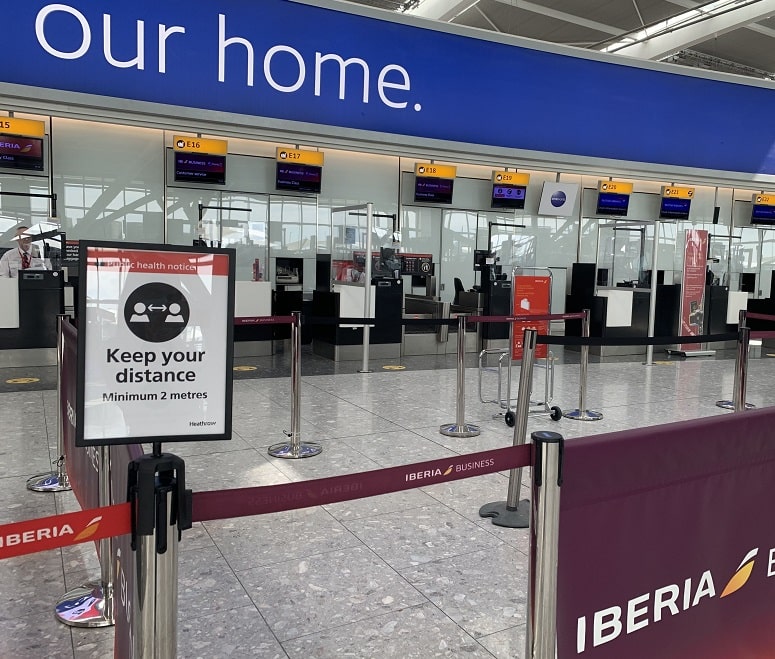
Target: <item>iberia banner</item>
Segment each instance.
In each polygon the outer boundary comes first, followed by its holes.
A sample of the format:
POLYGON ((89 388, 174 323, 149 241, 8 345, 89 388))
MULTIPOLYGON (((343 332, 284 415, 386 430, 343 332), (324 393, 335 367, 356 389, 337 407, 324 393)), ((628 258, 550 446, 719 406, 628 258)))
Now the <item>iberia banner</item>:
MULTIPOLYGON (((513 316, 536 315, 546 315, 550 314, 551 290, 551 276, 538 276, 518 275, 514 277, 513 300, 513 316)), ((512 360, 521 360, 523 356, 524 329, 536 329, 539 335, 549 335, 549 321, 515 321, 513 325, 513 331, 512 360)), ((548 345, 539 343, 536 348, 535 358, 546 358, 548 354, 548 345)))
POLYGON ((589 437, 565 444, 559 534, 557 623, 559 659, 717 659, 770 658, 775 656, 775 530, 768 507, 775 498, 775 407, 740 414, 702 419, 589 437))
POLYGON ((8 558, 72 545, 94 540, 130 533, 130 504, 126 503, 112 506, 7 524, 0 526, 0 559, 8 558))

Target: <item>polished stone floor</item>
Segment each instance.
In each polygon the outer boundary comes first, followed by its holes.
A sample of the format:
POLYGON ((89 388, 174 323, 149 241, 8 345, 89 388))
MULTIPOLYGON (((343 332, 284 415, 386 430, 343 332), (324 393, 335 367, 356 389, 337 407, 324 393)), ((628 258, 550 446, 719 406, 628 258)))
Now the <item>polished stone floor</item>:
MULTIPOLYGON (((507 474, 494 474, 372 498, 252 518, 229 519, 198 524, 184 534, 180 553, 178 657, 212 659, 223 657, 313 659, 355 657, 364 659, 454 657, 511 659, 524 657, 528 531, 499 528, 477 514, 481 505, 506 498, 507 474)), ((497 371, 470 366, 466 372, 466 421, 481 424, 481 436, 467 440, 441 436, 438 425, 456 420, 455 358, 408 358, 396 363, 372 362, 373 373, 357 373, 358 364, 310 366, 315 359, 307 354, 302 383, 301 440, 321 442, 321 455, 295 462, 269 457, 266 447, 282 440, 290 424, 288 362, 279 356, 242 360, 235 376, 232 441, 164 446, 186 459, 188 486, 198 491, 276 484, 410 463, 508 446, 514 439, 496 402, 480 402, 479 381, 484 400, 496 399, 497 371)), ((662 360, 648 367, 639 360, 592 363, 589 367, 587 407, 605 415, 601 422, 550 421, 541 404, 529 418, 528 430, 551 429, 574 441, 587 435, 727 413, 714 404, 733 395, 733 359, 662 360)), ((112 629, 69 629, 53 619, 53 604, 67 590, 99 575, 93 543, 71 548, 0 561, 0 657, 78 659, 112 657, 112 629)), ((56 448, 55 390, 21 388, 0 394, 0 524, 78 509, 72 493, 42 494, 25 490, 28 476, 49 470, 56 448)), ((749 362, 748 400, 761 407, 775 400, 774 366, 765 352, 749 362)), ((553 402, 567 411, 578 406, 579 367, 573 355, 557 360, 553 402)), ((545 369, 536 369, 533 399, 543 398, 545 369)))

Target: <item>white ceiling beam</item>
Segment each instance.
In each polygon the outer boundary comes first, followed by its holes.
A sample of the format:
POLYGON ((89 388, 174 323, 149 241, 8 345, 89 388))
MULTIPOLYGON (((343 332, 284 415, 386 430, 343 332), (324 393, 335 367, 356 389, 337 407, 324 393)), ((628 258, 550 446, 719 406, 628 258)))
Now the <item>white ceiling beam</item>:
MULTIPOLYGON (((616 35, 622 34, 622 29, 565 12, 548 8, 538 4, 524 0, 495 0, 499 2, 517 9, 527 11, 546 16, 569 23, 581 26, 607 34, 616 35)), ((424 0, 428 2, 431 0, 424 0)))
POLYGON ((683 27, 677 27, 668 32, 631 44, 616 48, 613 52, 647 60, 657 60, 676 52, 707 40, 711 35, 720 35, 769 17, 775 14, 775 0, 760 0, 760 1, 734 9, 683 27))
POLYGON ((477 4, 481 0, 422 0, 417 7, 407 10, 407 14, 440 21, 450 22, 461 14, 477 4))
MULTIPOLYGON (((622 33, 621 28, 586 19, 569 13, 551 9, 526 0, 496 0, 496 1, 514 8, 546 16, 569 23, 583 26, 602 33, 616 36, 622 33)), ((422 0, 417 7, 410 9, 405 13, 431 19, 450 22, 469 9, 478 5, 480 0, 422 0)))

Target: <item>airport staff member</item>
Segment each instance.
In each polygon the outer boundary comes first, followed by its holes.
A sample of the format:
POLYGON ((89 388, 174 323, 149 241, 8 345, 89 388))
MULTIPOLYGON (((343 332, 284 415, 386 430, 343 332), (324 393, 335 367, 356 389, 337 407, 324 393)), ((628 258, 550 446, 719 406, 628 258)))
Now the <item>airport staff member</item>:
POLYGON ((21 226, 16 229, 15 247, 4 253, 0 259, 0 277, 9 277, 14 278, 18 276, 18 271, 22 269, 28 269, 32 264, 32 258, 39 259, 40 255, 37 246, 33 246, 31 242, 31 236, 25 234, 29 227, 21 226))

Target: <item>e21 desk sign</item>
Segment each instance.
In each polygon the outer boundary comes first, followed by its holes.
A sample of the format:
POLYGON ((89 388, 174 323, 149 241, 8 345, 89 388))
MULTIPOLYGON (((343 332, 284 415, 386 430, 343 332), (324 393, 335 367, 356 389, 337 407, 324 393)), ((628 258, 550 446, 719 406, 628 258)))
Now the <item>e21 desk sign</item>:
POLYGON ((76 444, 80 446, 127 443, 229 439, 231 434, 234 271, 233 251, 229 250, 177 247, 148 249, 138 245, 106 243, 81 243, 80 272, 84 275, 79 302, 79 349, 76 444))

